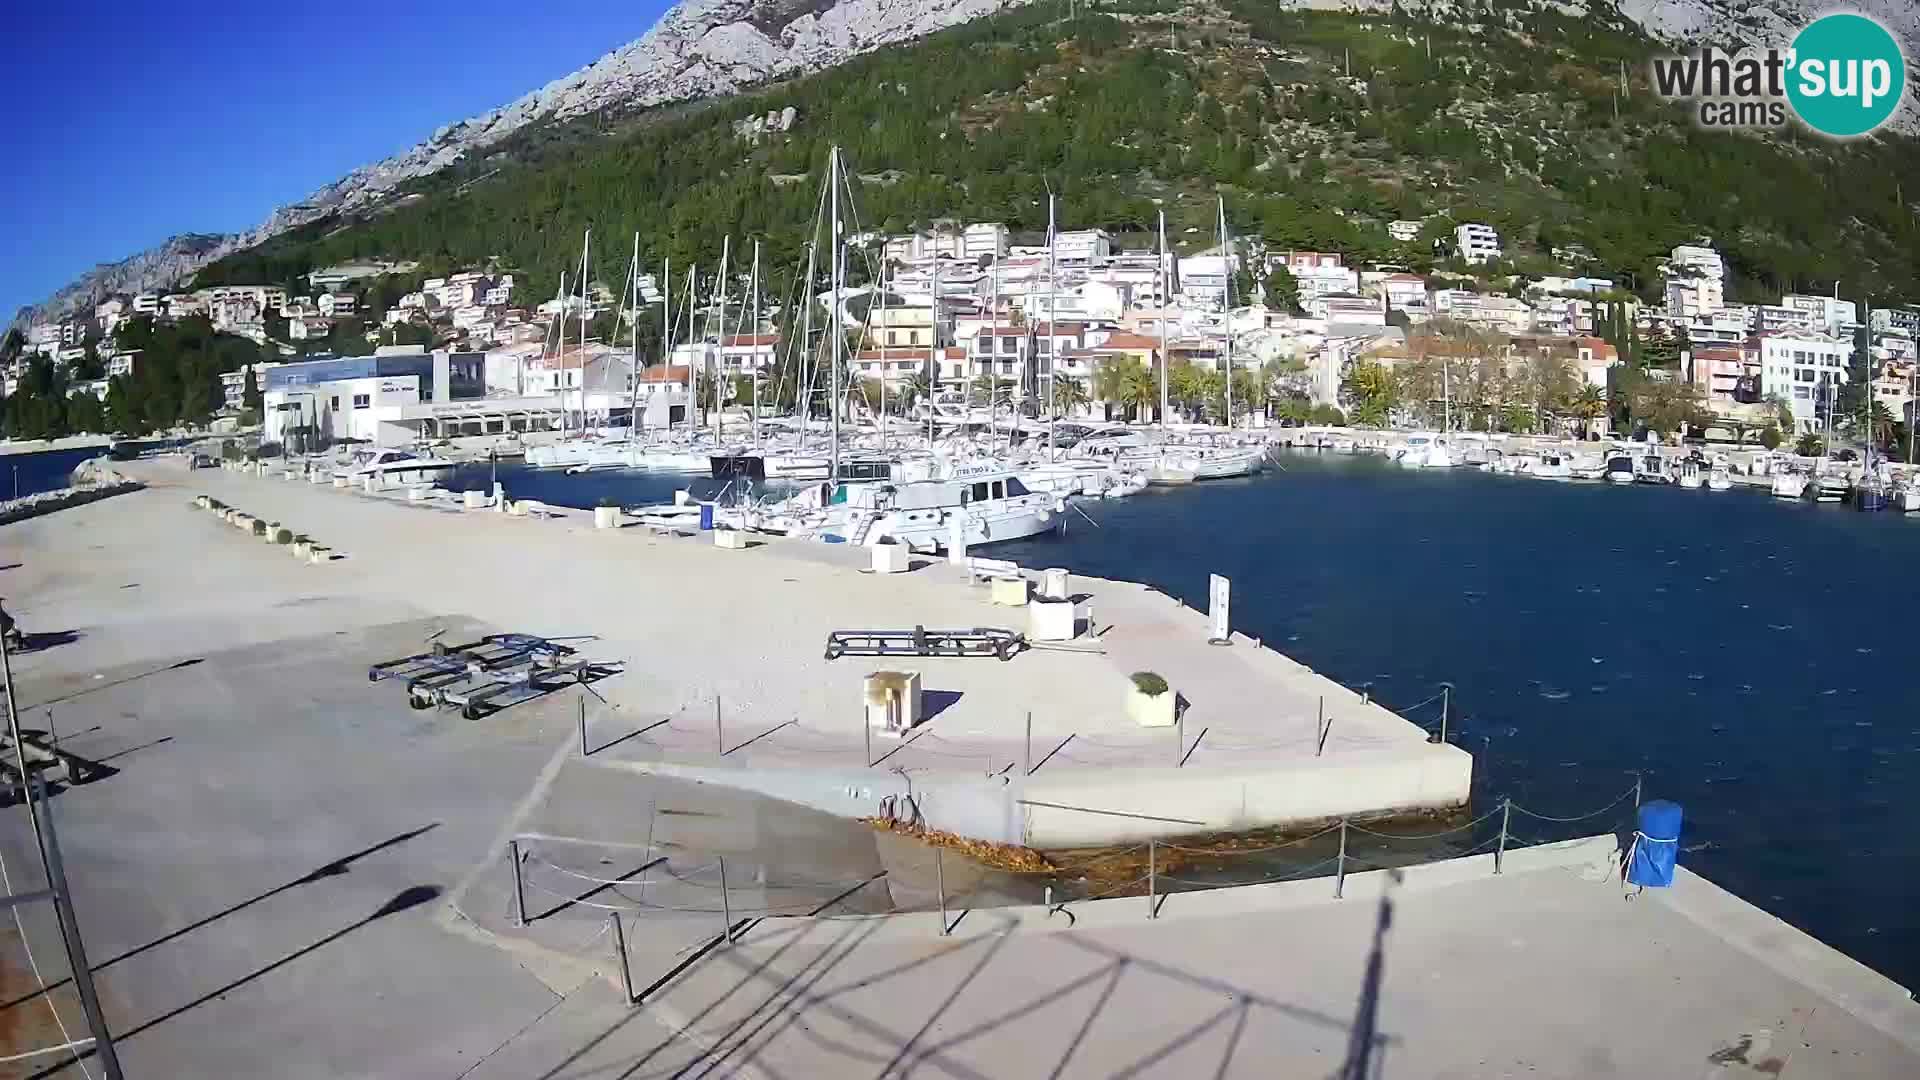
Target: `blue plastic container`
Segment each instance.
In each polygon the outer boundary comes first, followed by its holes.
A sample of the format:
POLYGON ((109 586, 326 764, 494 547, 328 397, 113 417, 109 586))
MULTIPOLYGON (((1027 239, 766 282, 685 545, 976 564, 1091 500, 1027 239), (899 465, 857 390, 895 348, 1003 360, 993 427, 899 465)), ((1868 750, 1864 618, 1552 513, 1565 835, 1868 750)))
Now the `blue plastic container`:
POLYGON ((1683 811, 1679 804, 1665 800, 1653 800, 1639 807, 1638 823, 1631 850, 1627 871, 1627 882, 1644 887, 1668 887, 1672 885, 1682 827, 1683 811))
POLYGON ((709 503, 704 503, 700 506, 699 527, 702 531, 714 529, 714 505, 709 503))

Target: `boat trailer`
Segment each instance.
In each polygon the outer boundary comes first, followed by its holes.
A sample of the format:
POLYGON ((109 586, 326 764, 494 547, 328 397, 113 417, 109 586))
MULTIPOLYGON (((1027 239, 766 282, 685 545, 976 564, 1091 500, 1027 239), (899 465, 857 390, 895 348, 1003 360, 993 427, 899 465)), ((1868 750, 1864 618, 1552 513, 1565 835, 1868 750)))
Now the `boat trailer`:
POLYGON ((368 682, 400 681, 406 689, 410 708, 420 710, 437 707, 458 708, 469 721, 572 684, 582 686, 619 672, 618 664, 579 659, 574 648, 546 638, 520 634, 495 634, 460 646, 435 643, 430 651, 369 666, 368 682))
POLYGON ((1026 646, 1025 636, 1007 629, 986 628, 930 630, 921 625, 908 630, 835 630, 828 634, 824 658, 832 660, 845 656, 996 657, 1002 661, 1009 660, 1026 646))
POLYGON ((113 768, 75 755, 59 747, 57 741, 46 731, 23 730, 20 748, 17 752, 10 737, 0 732, 0 805, 14 805, 26 800, 27 785, 18 770, 18 759, 24 757, 28 771, 40 774, 47 783, 70 786, 85 784, 114 772, 113 768))

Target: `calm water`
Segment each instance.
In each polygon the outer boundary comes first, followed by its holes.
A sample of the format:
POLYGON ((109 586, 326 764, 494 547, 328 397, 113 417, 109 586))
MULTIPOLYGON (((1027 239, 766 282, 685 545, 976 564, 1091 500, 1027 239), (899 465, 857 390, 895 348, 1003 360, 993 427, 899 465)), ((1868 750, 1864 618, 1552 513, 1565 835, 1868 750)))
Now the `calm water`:
POLYGON ((0 500, 67 487, 69 474, 81 462, 105 453, 103 446, 16 454, 0 456, 0 500))
MULTIPOLYGON (((1071 528, 1067 538, 1002 546, 993 553, 1022 563, 1146 581, 1203 607, 1210 571, 1232 578, 1234 626, 1392 707, 1408 707, 1453 683, 1454 741, 1476 754, 1476 812, 1506 796, 1544 813, 1569 816, 1605 805, 1644 772, 1647 796, 1675 799, 1687 809, 1682 863, 1909 985, 1920 985, 1920 825, 1901 792, 1920 792, 1920 690, 1907 657, 1920 597, 1911 569, 1920 563, 1920 520, 1777 500, 1755 493, 1549 483, 1462 471, 1405 471, 1371 458, 1288 456, 1285 473, 1146 495, 1091 509, 1104 528, 1071 528)), ((1515 817, 1515 833, 1533 838, 1606 830, 1613 817, 1566 829, 1515 817)), ((1432 725, 1436 705, 1407 713, 1432 725)))
MULTIPOLYGON (((1293 455, 1282 474, 1168 490, 1086 507, 1101 529, 1073 517, 1066 535, 992 548, 1022 564, 1145 581, 1203 607, 1210 571, 1232 578, 1234 626, 1427 725, 1438 724, 1438 704, 1411 707, 1453 683, 1453 740, 1476 754, 1476 813, 1504 797, 1549 815, 1572 816, 1607 805, 1644 773, 1647 796, 1676 799, 1688 812, 1682 862, 1908 985, 1920 985, 1920 824, 1900 793, 1920 791, 1920 685, 1906 659, 1920 605, 1920 519, 1777 501, 1756 493, 1549 483, 1462 471, 1406 471, 1370 458, 1293 455)), ((501 467, 509 493, 569 505, 670 500, 676 486, 712 491, 706 479, 603 473, 572 477, 501 467)), ((1529 841, 1605 831, 1629 820, 1627 808, 1574 826, 1515 817, 1513 833, 1529 841)), ((489 471, 464 468, 453 485, 485 487, 489 471)))

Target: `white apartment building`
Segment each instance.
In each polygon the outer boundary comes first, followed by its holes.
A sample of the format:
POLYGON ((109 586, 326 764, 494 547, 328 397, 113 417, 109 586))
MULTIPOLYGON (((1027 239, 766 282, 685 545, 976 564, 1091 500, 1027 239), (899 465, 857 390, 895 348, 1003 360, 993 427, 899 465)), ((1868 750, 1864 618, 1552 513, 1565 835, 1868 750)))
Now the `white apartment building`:
POLYGON ((1723 309, 1717 312, 1692 315, 1674 328, 1689 347, 1695 348, 1720 345, 1736 345, 1746 340, 1750 331, 1750 323, 1741 313, 1723 309))
POLYGON ((1438 290, 1432 295, 1435 315, 1454 319, 1462 323, 1515 334, 1527 333, 1533 329, 1534 312, 1531 306, 1520 300, 1505 296, 1475 293, 1467 290, 1438 290))
POLYGON ((1111 256, 1086 270, 1086 280, 1090 283, 1102 283, 1126 291, 1130 306, 1159 306, 1166 300, 1162 293, 1163 286, 1170 286, 1163 261, 1159 255, 1152 253, 1130 254, 1123 253, 1111 256))
POLYGON ((163 309, 162 297, 156 293, 143 293, 134 297, 132 303, 132 311, 137 315, 155 316, 160 314, 163 309))
POLYGON ((1781 394, 1791 405, 1798 432, 1823 430, 1825 418, 1821 412, 1825 394, 1847 381, 1851 344, 1828 334, 1782 334, 1761 337, 1760 394, 1765 397, 1781 394))
POLYGON ((1855 302, 1825 296, 1802 294, 1786 294, 1781 297, 1780 305, 1807 312, 1818 328, 1829 334, 1838 334, 1858 323, 1858 308, 1855 302))
POLYGON ((1824 318, 1807 308, 1782 304, 1778 305, 1757 305, 1753 307, 1752 328, 1761 333, 1789 331, 1808 332, 1817 331, 1830 332, 1824 318))
POLYGON ((1178 274, 1179 292, 1191 301, 1215 308, 1225 307, 1232 272, 1231 259, 1221 255, 1198 255, 1178 259, 1178 274))
POLYGON ((776 364, 780 336, 769 334, 736 335, 723 338, 719 348, 719 356, 722 369, 729 374, 742 374, 771 368, 776 364))
POLYGON ((976 260, 982 256, 1003 257, 1007 254, 1010 237, 1009 229, 1002 223, 975 223, 967 226, 962 232, 962 254, 965 259, 976 260))
POLYGON ((1911 336, 1920 336, 1920 310, 1912 307, 1872 309, 1870 315, 1870 328, 1876 332, 1899 332, 1911 336))
POLYGON ((1378 285, 1391 309, 1425 313, 1429 310, 1427 284, 1424 278, 1411 274, 1392 274, 1382 280, 1378 285))
POLYGON ((126 317, 129 308, 126 301, 116 298, 111 298, 95 306, 95 319, 104 334, 111 335, 116 328, 126 317))
POLYGON ((1111 237, 1105 230, 1097 229, 1056 232, 1054 240, 1054 260, 1060 264, 1082 266, 1107 258, 1112 254, 1111 237))
POLYGON ((113 354, 106 363, 106 373, 109 378, 120 376, 133 376, 141 354, 141 350, 130 350, 113 354))
POLYGON ((1498 232, 1490 226, 1478 223, 1466 223, 1455 228, 1455 240, 1458 253, 1462 259, 1471 264, 1485 263, 1502 257, 1503 249, 1498 232))
POLYGON ((324 293, 317 298, 317 307, 322 317, 337 318, 352 314, 357 309, 357 298, 349 293, 324 293))
POLYGON ((1391 222, 1388 226, 1388 231, 1391 238, 1400 242, 1410 242, 1418 239, 1423 227, 1423 222, 1417 220, 1404 219, 1391 222))
POLYGON ((1672 316, 1689 318, 1718 311, 1725 307, 1724 288, 1725 268, 1720 254, 1708 244, 1675 246, 1666 267, 1666 308, 1672 316))
POLYGON ((942 256, 952 259, 965 258, 965 238, 962 232, 936 229, 930 232, 909 234, 887 238, 883 248, 883 258, 897 262, 910 262, 942 256))

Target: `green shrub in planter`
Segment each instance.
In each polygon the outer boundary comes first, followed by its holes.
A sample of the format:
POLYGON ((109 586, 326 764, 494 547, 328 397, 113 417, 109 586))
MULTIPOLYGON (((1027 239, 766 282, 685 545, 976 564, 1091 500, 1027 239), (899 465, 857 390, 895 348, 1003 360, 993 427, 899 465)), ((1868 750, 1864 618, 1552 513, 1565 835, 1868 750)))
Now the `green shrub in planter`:
POLYGON ((1169 691, 1169 685, 1165 679, 1157 673, 1149 672, 1137 672, 1132 674, 1130 678, 1136 690, 1150 697, 1157 697, 1169 691))

